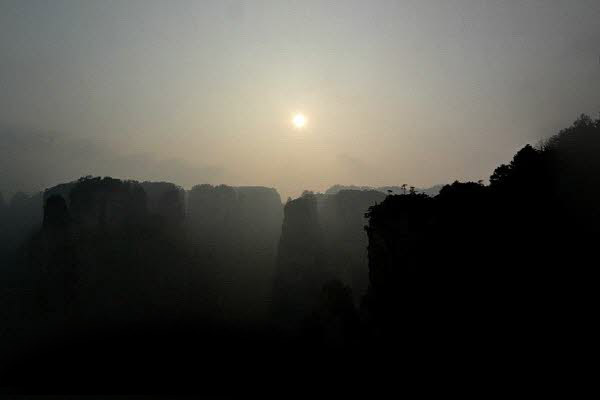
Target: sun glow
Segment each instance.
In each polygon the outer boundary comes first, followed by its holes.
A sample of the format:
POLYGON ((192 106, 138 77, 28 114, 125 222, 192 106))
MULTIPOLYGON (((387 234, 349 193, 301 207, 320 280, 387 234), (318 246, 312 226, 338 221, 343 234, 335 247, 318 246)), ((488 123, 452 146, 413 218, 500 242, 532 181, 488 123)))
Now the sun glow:
POLYGON ((292 120, 292 122, 295 127, 299 129, 304 127, 306 125, 307 121, 306 117, 302 114, 295 114, 292 120))

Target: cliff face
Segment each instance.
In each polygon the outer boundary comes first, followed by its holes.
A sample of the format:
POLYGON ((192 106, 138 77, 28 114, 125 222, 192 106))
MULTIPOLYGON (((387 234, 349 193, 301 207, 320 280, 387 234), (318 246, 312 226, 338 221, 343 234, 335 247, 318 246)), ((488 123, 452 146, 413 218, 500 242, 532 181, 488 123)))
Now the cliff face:
POLYGON ((259 187, 232 187, 224 185, 214 186, 205 184, 196 186, 190 190, 188 195, 187 224, 194 237, 195 241, 207 245, 216 251, 217 247, 222 248, 228 257, 232 255, 230 249, 235 248, 237 252, 255 251, 264 255, 273 254, 278 239, 282 218, 282 206, 279 195, 275 189, 259 187))
POLYGON ((72 187, 69 193, 69 207, 74 223, 85 229, 117 229, 126 224, 139 224, 147 215, 147 198, 144 190, 139 183, 132 181, 122 181, 117 179, 96 177, 98 178, 82 178, 72 187))
POLYGON ((279 237, 282 218, 282 206, 279 195, 275 189, 260 187, 233 187, 224 185, 214 186, 205 184, 196 186, 189 191, 188 199, 187 225, 195 259, 207 266, 206 275, 215 283, 206 289, 219 295, 219 304, 215 312, 221 315, 234 315, 238 318, 266 318, 268 314, 268 301, 273 280, 277 244, 279 237))
POLYGON ((63 198, 72 215, 74 223, 93 229, 102 226, 119 225, 125 223, 138 223, 151 216, 160 218, 161 222, 171 225, 176 225, 181 223, 185 217, 185 191, 180 187, 174 184, 166 182, 146 182, 124 181, 112 178, 86 177, 76 181, 57 185, 44 191, 44 205, 51 196, 59 196, 63 198))
POLYGON ((283 218, 283 208, 280 197, 276 190, 272 188, 244 186, 235 188, 237 195, 240 210, 239 217, 240 218, 239 225, 244 242, 249 242, 256 246, 257 250, 266 254, 274 255, 281 231, 281 226, 283 218))
POLYGON ((27 256, 26 244, 35 233, 40 230, 42 218, 42 196, 40 192, 30 195, 23 193, 17 193, 5 202, 0 199, 0 319, 2 326, 9 327, 3 321, 11 316, 20 315, 22 310, 31 309, 31 298, 25 282, 30 278, 24 261, 27 256))
POLYGON ((215 186, 204 184, 195 186, 189 191, 188 198, 188 222, 191 228, 208 240, 212 237, 216 240, 226 237, 231 234, 235 223, 239 218, 239 208, 237 202, 237 196, 235 191, 232 187, 224 185, 215 186))
POLYGON ((311 310, 314 306, 321 286, 330 277, 325 268, 323 236, 318 216, 316 195, 306 193, 299 198, 287 202, 284 207, 284 216, 278 250, 276 275, 274 284, 273 299, 273 314, 280 325, 289 328, 295 327, 311 310))
POLYGON ((185 215, 185 191, 180 187, 172 183, 166 182, 142 182, 141 186, 145 192, 147 197, 147 204, 149 213, 160 216, 166 222, 172 225, 179 225, 184 221, 185 215))
MULTIPOLYGON (((203 246, 198 250, 189 244, 198 242, 182 223, 185 216, 184 191, 171 183, 140 183, 109 178, 87 178, 48 189, 44 194, 42 215, 42 196, 16 195, 2 218, 4 232, 12 238, 17 236, 12 221, 23 225, 35 219, 42 230, 31 230, 32 237, 26 244, 19 270, 22 274, 14 277, 16 284, 3 279, 5 285, 14 284, 23 289, 18 293, 9 290, 23 307, 53 319, 87 321, 91 323, 110 323, 155 318, 228 313, 231 318, 239 318, 233 313, 234 305, 239 308, 265 302, 271 282, 263 283, 262 292, 257 294, 257 269, 261 262, 274 264, 274 250, 276 238, 265 239, 253 234, 255 240, 271 241, 271 260, 252 245, 243 245, 234 235, 239 225, 242 211, 238 201, 228 203, 223 200, 223 190, 217 190, 216 200, 208 197, 200 209, 192 207, 192 214, 199 217, 203 225, 197 231, 207 234, 199 239, 203 246), (244 259, 252 268, 237 268, 238 255, 244 259), (240 288, 251 288, 245 298, 240 288), (214 253, 236 256, 217 258, 214 253), (4 225, 11 212, 14 217, 4 225), (263 256, 251 258, 254 252, 263 256), (237 248, 246 248, 244 254, 237 248), (204 257, 209 252, 213 257, 204 257)), ((238 199, 234 190, 224 191, 238 199)), ((22 309, 14 315, 24 315, 22 309)), ((262 243, 261 251, 268 246, 262 243)), ((4 261, 9 259, 3 254, 4 261)))
POLYGON ((386 195, 378 191, 341 190, 337 194, 324 197, 319 210, 320 220, 323 228, 325 247, 327 251, 327 268, 335 273, 336 277, 352 289, 355 301, 358 303, 366 291, 368 284, 367 249, 367 236, 364 229, 366 222, 365 214, 370 207, 384 200, 386 195))
POLYGON ((27 194, 20 192, 16 192, 8 202, 0 201, 0 261, 4 261, 6 265, 6 269, 12 270, 18 255, 18 250, 27 239, 29 237, 40 228, 43 214, 42 210, 43 204, 41 193, 27 194))
POLYGON ((235 264, 237 268, 237 285, 232 287, 232 298, 242 297, 244 305, 240 311, 252 318, 260 318, 265 319, 269 317, 269 304, 271 297, 276 265, 277 250, 283 218, 283 206, 279 195, 275 189, 262 187, 236 187, 239 211, 235 229, 238 236, 237 242, 231 250, 238 255, 235 264))
POLYGON ((81 309, 87 309, 87 319, 124 319, 159 313, 174 315, 187 311, 231 320, 267 318, 274 274, 276 254, 283 214, 280 198, 276 190, 271 188, 199 185, 190 190, 186 207, 186 192, 172 183, 122 181, 117 179, 85 177, 77 181, 58 185, 37 196, 17 195, 0 216, 4 233, 11 238, 25 238, 16 234, 17 224, 23 225, 35 221, 38 227, 44 225, 27 245, 28 267, 37 282, 35 292, 40 293, 38 304, 48 312, 65 315, 72 312, 69 304, 79 304, 81 309))
MULTIPOLYGON (((392 314, 399 303, 410 309, 410 304, 419 302, 425 294, 420 286, 422 282, 418 277, 426 276, 437 263, 437 253, 444 251, 437 246, 430 234, 437 215, 434 200, 423 194, 389 196, 381 203, 371 208, 368 213, 369 219, 366 229, 368 237, 368 255, 369 285, 366 302, 373 317, 383 319, 385 315, 392 314)), ((430 285, 436 284, 431 280, 430 285)))
POLYGON ((310 312, 325 283, 334 279, 349 287, 357 304, 364 293, 367 283, 366 239, 364 214, 370 206, 382 200, 386 195, 376 191, 343 190, 333 195, 306 195, 287 204, 284 211, 278 192, 273 188, 199 185, 186 193, 174 184, 163 182, 138 182, 86 177, 74 182, 58 185, 45 191, 44 230, 48 233, 40 238, 45 251, 36 253, 45 270, 63 268, 59 264, 76 264, 81 274, 78 284, 91 284, 100 278, 110 280, 111 275, 119 276, 119 290, 113 285, 110 297, 119 298, 115 291, 126 291, 126 282, 135 287, 135 279, 142 274, 146 283, 138 285, 140 297, 149 296, 159 282, 161 274, 174 282, 189 281, 186 287, 194 287, 192 296, 214 315, 232 318, 266 318, 270 306, 279 297, 282 309, 294 309, 298 318, 310 312), (146 262, 146 254, 154 254, 153 259, 146 262), (168 274, 163 273, 164 265, 170 265, 168 274), (51 256, 52 251, 61 256, 51 256))
POLYGON ((180 312, 173 305, 176 300, 169 292, 177 286, 179 299, 189 298, 184 281, 190 267, 186 263, 183 234, 166 229, 167 222, 156 223, 154 214, 148 211, 146 193, 140 183, 109 178, 93 178, 87 177, 71 183, 59 185, 45 192, 43 228, 28 245, 29 268, 35 279, 36 302, 39 309, 53 317, 105 323, 155 317, 159 314, 180 312))
MULTIPOLYGON (((356 305, 365 292, 368 280, 366 248, 367 238, 364 215, 368 208, 384 199, 386 194, 376 191, 343 190, 331 195, 307 194, 286 204, 285 210, 275 189, 260 187, 241 187, 197 185, 185 195, 182 189, 170 183, 121 181, 115 178, 87 178, 57 186, 45 191, 46 209, 44 220, 45 230, 55 232, 45 237, 66 238, 62 243, 45 244, 47 250, 54 246, 61 255, 56 257, 46 254, 50 264, 77 264, 82 275, 78 284, 98 282, 99 277, 119 276, 119 285, 113 285, 106 301, 111 302, 118 297, 117 292, 126 291, 126 283, 139 289, 140 302, 154 290, 162 278, 168 278, 175 286, 186 280, 192 298, 215 316, 236 319, 268 317, 269 304, 278 304, 274 313, 299 320, 311 312, 322 292, 325 283, 336 280, 350 289, 356 305), (145 283, 139 285, 135 281, 142 273, 145 283), (154 254, 151 261, 146 261, 146 254, 154 254), (170 265, 168 273, 164 273, 164 265, 170 265)), ((62 268, 47 265, 43 268, 62 268)))
POLYGON ((44 205, 50 196, 56 195, 61 196, 65 201, 68 207, 70 203, 70 193, 73 188, 77 185, 77 180, 72 182, 62 183, 46 189, 43 193, 43 199, 44 205))
POLYGON ((278 193, 274 189, 258 187, 233 187, 224 185, 214 186, 205 184, 193 187, 188 194, 187 223, 190 229, 198 240, 211 245, 209 246, 224 245, 224 247, 246 245, 250 242, 262 247, 271 248, 276 244, 282 218, 282 207, 278 193))
POLYGON ((278 253, 277 271, 274 294, 274 300, 280 309, 276 314, 288 324, 290 319, 298 322, 310 314, 315 306, 314 302, 319 296, 325 283, 335 280, 350 288, 356 304, 364 294, 368 285, 367 246, 367 237, 364 229, 365 219, 364 215, 369 207, 384 199, 386 194, 374 191, 344 190, 332 195, 316 195, 308 193, 297 199, 289 201, 284 207, 284 219, 278 253))

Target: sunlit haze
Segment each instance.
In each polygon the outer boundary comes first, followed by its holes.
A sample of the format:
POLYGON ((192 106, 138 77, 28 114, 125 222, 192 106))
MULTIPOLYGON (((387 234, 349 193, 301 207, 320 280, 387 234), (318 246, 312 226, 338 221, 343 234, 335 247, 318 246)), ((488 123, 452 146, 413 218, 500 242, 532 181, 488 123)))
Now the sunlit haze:
POLYGON ((293 118, 292 122, 296 128, 302 128, 306 125, 307 121, 306 117, 302 114, 296 114, 293 118))
POLYGON ((584 112, 596 115, 600 101, 599 37, 600 1, 510 2, 476 1, 128 1, 0 1, 0 6, 0 133, 12 132, 22 139, 19 149, 43 148, 43 156, 19 150, 19 154, 2 155, 0 191, 35 190, 87 174, 172 181, 187 187, 203 182, 237 185, 261 185, 277 188, 283 197, 299 195, 305 189, 321 191, 334 184, 427 186, 459 180, 487 179, 499 163, 508 161, 518 148, 549 136, 584 112), (18 162, 27 163, 29 170, 18 169, 21 179, 11 181, 8 176, 18 162), (297 110, 305 110, 307 117, 294 116, 297 110), (55 166, 66 159, 69 166, 55 166), (306 124, 301 136, 295 131, 306 124))

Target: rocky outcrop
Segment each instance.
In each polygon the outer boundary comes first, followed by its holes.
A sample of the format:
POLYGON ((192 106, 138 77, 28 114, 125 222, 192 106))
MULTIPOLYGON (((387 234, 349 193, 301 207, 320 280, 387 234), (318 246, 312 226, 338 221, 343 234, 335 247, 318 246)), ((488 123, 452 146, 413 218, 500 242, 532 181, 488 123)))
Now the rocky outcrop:
POLYGON ((268 252, 273 255, 275 251, 281 230, 281 226, 283 218, 283 208, 279 194, 274 188, 270 188, 253 186, 234 187, 237 194, 238 202, 240 210, 239 215, 241 233, 245 241, 253 242, 258 246, 260 251, 268 252))
POLYGON ((323 236, 319 220, 317 204, 317 197, 311 193, 305 193, 299 198, 287 202, 284 207, 284 217, 278 249, 277 266, 273 295, 273 313, 280 326, 290 329, 296 328, 298 323, 315 307, 321 285, 332 277, 325 270, 325 258, 323 236))
POLYGON ((147 214, 147 200, 145 191, 137 181, 123 181, 109 177, 103 178, 81 178, 70 192, 70 212, 75 223, 83 227, 92 229, 99 227, 111 229, 125 225, 139 223, 147 214))
POLYGON ((335 277, 352 289, 355 301, 358 303, 366 291, 368 285, 367 236, 363 228, 367 222, 365 214, 371 206, 381 202, 385 199, 386 195, 381 192, 373 190, 360 191, 356 190, 342 190, 333 195, 325 197, 320 204, 319 214, 324 236, 324 245, 327 250, 326 264, 328 269, 334 271, 335 277))
POLYGON ((385 194, 375 191, 344 190, 331 195, 306 193, 298 199, 288 201, 284 209, 284 220, 279 247, 277 269, 274 292, 274 301, 277 305, 276 317, 288 325, 299 322, 312 311, 325 283, 334 280, 348 287, 357 303, 364 294, 368 285, 367 242, 364 226, 366 221, 364 216, 370 207, 385 198, 385 194))
POLYGON ((193 187, 188 194, 187 224, 195 260, 207 266, 206 273, 213 284, 205 289, 209 292, 219 293, 219 308, 216 312, 238 318, 266 318, 274 272, 276 249, 280 233, 282 217, 282 204, 276 189, 260 187, 233 187, 225 185, 214 186, 205 184, 193 187))

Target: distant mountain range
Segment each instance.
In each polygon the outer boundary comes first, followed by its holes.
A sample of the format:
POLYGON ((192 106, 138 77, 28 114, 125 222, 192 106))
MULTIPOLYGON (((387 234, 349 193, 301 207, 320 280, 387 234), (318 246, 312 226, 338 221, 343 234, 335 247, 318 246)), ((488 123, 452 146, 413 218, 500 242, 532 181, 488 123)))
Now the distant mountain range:
MULTIPOLYGON (((362 191, 373 190, 385 193, 397 194, 401 194, 409 190, 410 186, 408 186, 404 189, 400 186, 387 186, 377 187, 365 186, 345 185, 341 185, 337 184, 332 186, 324 192, 326 193, 324 194, 333 195, 343 190, 358 190, 362 191)), ((432 197, 437 195, 445 184, 439 184, 428 188, 415 188, 416 192, 424 193, 432 197)))

